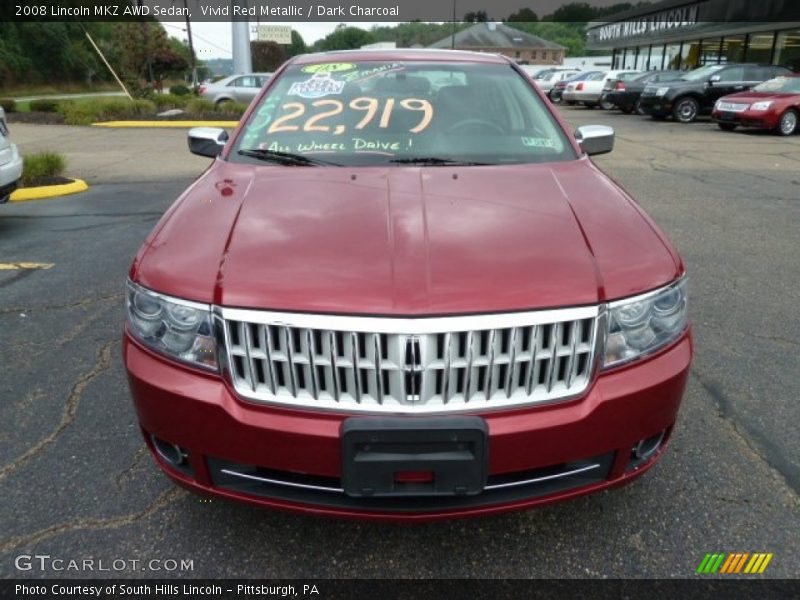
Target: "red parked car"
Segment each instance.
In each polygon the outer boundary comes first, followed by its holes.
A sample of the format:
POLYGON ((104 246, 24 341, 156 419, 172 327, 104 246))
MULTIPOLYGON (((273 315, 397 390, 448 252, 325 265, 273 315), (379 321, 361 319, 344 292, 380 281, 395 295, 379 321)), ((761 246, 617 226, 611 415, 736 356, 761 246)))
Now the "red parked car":
POLYGON ((722 97, 715 104, 712 116, 722 130, 732 131, 738 126, 774 131, 780 135, 787 136, 797 131, 800 114, 800 74, 791 74, 772 79, 761 84, 750 90, 722 97))
POLYGON ((675 423, 692 355, 684 266, 673 246, 639 206, 587 157, 613 149, 613 130, 600 126, 580 127, 574 136, 518 66, 502 57, 462 51, 342 51, 296 57, 283 66, 253 103, 230 139, 222 130, 201 128, 189 132, 190 150, 216 159, 162 217, 134 260, 128 280, 124 359, 141 428, 159 466, 176 482, 196 492, 307 513, 364 518, 418 520, 494 513, 569 498, 623 484, 647 470, 662 455, 675 423))

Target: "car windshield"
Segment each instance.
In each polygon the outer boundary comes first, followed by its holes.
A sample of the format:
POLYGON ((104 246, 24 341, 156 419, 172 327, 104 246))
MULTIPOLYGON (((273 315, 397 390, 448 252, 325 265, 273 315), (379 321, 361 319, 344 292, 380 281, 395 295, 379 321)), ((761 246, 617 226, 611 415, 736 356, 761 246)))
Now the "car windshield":
POLYGON ((365 166, 383 164, 511 164, 549 162, 575 159, 576 155, 562 128, 525 78, 509 65, 456 62, 369 62, 333 62, 290 66, 273 80, 273 85, 255 108, 228 157, 235 162, 284 159, 283 164, 365 166), (287 160, 287 155, 296 158, 315 160, 287 160))
POLYGON ((787 77, 781 76, 765 82, 752 89, 757 92, 782 93, 793 93, 800 94, 800 77, 787 77))
POLYGON ((724 67, 726 65, 710 65, 695 69, 681 76, 681 79, 687 81, 695 81, 704 79, 710 76, 724 67))

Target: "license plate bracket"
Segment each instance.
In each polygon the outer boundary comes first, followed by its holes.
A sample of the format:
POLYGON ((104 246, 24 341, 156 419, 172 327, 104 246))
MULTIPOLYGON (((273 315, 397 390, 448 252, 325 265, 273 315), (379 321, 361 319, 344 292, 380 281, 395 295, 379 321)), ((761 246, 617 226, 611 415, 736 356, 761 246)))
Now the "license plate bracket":
POLYGON ((478 417, 385 418, 381 417, 349 418, 343 422, 341 430, 342 452, 342 484, 345 492, 352 497, 443 496, 468 496, 480 493, 485 486, 488 470, 488 427, 485 421, 478 417))

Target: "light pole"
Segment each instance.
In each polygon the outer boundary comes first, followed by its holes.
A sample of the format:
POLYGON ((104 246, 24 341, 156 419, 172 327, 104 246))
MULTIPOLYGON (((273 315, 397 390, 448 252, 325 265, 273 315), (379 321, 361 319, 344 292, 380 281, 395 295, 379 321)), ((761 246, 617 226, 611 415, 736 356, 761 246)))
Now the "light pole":
POLYGON ((197 87, 197 70, 196 59, 193 46, 193 42, 189 14, 187 0, 183 0, 186 16, 186 25, 192 72, 192 88, 197 87))
POLYGON ((455 48, 456 23, 456 0, 453 0, 453 15, 452 30, 451 45, 451 49, 455 48))
MULTIPOLYGON (((233 68, 234 74, 247 74, 252 73, 252 65, 249 38, 249 27, 246 15, 236 17, 232 21, 232 42, 233 68)), ((234 5, 247 9, 247 0, 231 0, 232 9, 234 5)))

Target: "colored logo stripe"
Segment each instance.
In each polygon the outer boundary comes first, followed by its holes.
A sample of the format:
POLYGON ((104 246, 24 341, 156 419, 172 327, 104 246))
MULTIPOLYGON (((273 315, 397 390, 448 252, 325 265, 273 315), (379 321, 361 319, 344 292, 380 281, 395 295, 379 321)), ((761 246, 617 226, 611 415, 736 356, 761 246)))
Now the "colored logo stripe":
POLYGON ((699 574, 714 574, 718 572, 722 574, 760 574, 764 572, 767 566, 773 557, 773 553, 751 553, 706 553, 696 571, 699 574))

